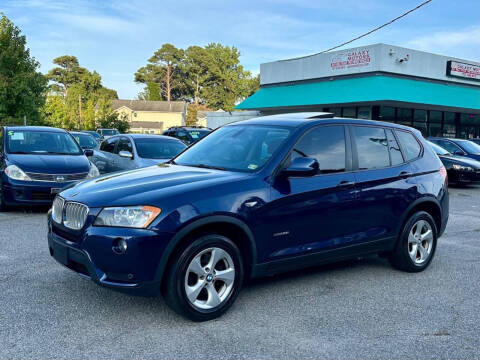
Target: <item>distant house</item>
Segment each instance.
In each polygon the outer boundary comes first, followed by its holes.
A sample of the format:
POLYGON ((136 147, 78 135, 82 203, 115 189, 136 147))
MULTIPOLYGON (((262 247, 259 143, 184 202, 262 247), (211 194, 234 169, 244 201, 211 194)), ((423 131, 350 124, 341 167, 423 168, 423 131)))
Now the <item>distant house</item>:
POLYGON ((180 126, 185 125, 185 120, 187 104, 182 101, 155 101, 133 100, 113 100, 111 105, 113 110, 121 115, 125 115, 126 119, 130 122, 130 133, 160 134, 165 130, 173 126, 180 126))

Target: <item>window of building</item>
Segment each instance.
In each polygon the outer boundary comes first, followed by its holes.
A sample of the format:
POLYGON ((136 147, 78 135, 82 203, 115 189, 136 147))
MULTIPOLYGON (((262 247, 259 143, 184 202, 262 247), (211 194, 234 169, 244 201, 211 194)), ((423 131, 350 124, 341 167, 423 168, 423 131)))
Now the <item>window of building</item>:
POLYGON ((407 161, 417 158, 420 154, 421 150, 421 146, 415 138, 410 132, 404 131, 396 130, 396 133, 402 147, 403 153, 407 161))
POLYGON ((333 113, 335 117, 340 117, 341 115, 341 107, 331 107, 330 109, 329 107, 329 112, 333 113))
POLYGON ((409 126, 412 126, 412 119, 413 121, 412 114, 412 109, 404 108, 398 108, 397 111, 397 123, 409 126))
POLYGON ((395 120, 395 108, 393 107, 385 106, 381 106, 380 109, 379 119, 383 121, 394 122, 395 120))
POLYGON ((371 119, 371 110, 369 106, 361 106, 359 107, 358 108, 358 118, 361 119, 371 119))
POLYGON ((431 110, 429 113, 429 135, 432 136, 442 136, 442 116, 443 116, 441 111, 435 111, 431 110))
POLYGON ((442 136, 447 137, 455 137, 456 135, 455 117, 455 113, 451 112, 445 112, 444 115, 444 121, 443 132, 442 136))
POLYGON ((353 129, 358 157, 358 166, 360 170, 388 167, 390 165, 390 161, 387 136, 385 131, 383 128, 354 126, 353 129))
POLYGON ((356 108, 354 107, 345 107, 342 109, 343 113, 343 117, 351 118, 355 118, 356 116, 356 108))
POLYGON ((315 158, 318 160, 320 167, 320 173, 332 173, 345 171, 346 163, 345 136, 344 127, 335 125, 336 126, 321 126, 307 133, 294 147, 292 151, 292 159, 297 157, 306 156, 315 158))
POLYGON ((393 130, 386 130, 389 147, 391 163, 391 165, 397 165, 403 163, 403 159, 401 151, 399 146, 393 134, 393 130))
POLYGON ((427 130, 427 112, 428 111, 424 110, 415 109, 414 112, 413 123, 413 127, 421 131, 422 135, 426 136, 428 135, 427 130))

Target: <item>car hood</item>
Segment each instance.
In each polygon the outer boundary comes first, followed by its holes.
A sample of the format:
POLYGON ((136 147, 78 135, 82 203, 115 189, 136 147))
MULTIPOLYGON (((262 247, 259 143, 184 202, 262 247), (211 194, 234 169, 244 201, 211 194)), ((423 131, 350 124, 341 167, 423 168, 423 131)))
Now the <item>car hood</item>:
POLYGON ((480 163, 479 161, 461 156, 450 155, 446 156, 447 155, 443 155, 439 156, 441 160, 446 160, 459 165, 472 167, 476 169, 480 169, 480 163))
POLYGON ((90 163, 86 156, 82 155, 52 155, 30 154, 8 154, 8 162, 17 166, 26 172, 54 174, 71 174, 88 172, 90 168, 90 163))
POLYGON ((143 167, 151 166, 166 162, 170 160, 169 158, 158 159, 140 158, 139 159, 139 164, 143 167))
POLYGON ((189 191, 203 190, 224 182, 239 179, 249 174, 167 164, 159 164, 154 166, 124 172, 108 174, 98 178, 82 182, 62 192, 61 196, 69 200, 81 202, 91 207, 127 205, 157 205, 162 198, 173 196, 177 194, 184 196, 189 191))

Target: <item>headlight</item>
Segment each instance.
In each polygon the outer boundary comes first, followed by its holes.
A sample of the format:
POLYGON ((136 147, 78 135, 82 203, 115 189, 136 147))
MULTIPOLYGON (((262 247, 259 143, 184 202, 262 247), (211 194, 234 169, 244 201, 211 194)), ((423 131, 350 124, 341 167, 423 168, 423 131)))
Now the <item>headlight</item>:
POLYGON ((474 171, 474 169, 472 167, 459 165, 457 164, 453 164, 453 168, 456 170, 465 171, 474 171))
POLYGON ((108 207, 103 209, 96 218, 94 225, 101 226, 121 227, 142 228, 148 227, 151 223, 161 212, 160 208, 149 206, 131 206, 129 207, 108 207))
POLYGON ((18 166, 14 165, 9 165, 4 171, 8 177, 15 180, 32 181, 30 177, 23 172, 18 166))
POLYGON ((100 175, 98 168, 94 164, 90 162, 90 168, 89 172, 87 176, 87 178, 92 178, 96 177, 100 175))

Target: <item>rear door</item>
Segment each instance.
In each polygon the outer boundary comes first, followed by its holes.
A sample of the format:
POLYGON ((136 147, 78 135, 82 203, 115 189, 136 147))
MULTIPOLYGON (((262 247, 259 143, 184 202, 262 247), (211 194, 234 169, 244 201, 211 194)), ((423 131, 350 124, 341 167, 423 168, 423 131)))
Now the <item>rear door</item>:
POLYGON ((358 207, 363 210, 356 219, 355 226, 358 230, 363 242, 380 241, 382 246, 391 246, 395 238, 399 220, 411 202, 416 193, 414 184, 409 183, 413 170, 411 165, 404 157, 395 134, 391 129, 374 126, 359 126, 351 126, 354 168, 356 168, 355 177, 358 191, 358 207))

